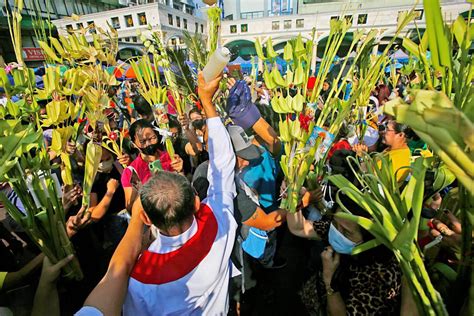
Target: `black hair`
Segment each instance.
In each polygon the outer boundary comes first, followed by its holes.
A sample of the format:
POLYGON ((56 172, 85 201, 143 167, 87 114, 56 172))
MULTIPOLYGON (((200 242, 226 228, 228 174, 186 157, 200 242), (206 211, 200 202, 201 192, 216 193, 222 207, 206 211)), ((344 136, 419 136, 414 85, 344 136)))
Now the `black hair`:
POLYGON ((178 130, 178 134, 181 135, 182 129, 181 125, 177 119, 174 116, 168 115, 169 124, 169 128, 177 128, 178 130))
POLYGON ((388 123, 392 123, 394 125, 394 129, 396 133, 405 133, 406 136, 411 130, 408 126, 409 125, 402 124, 395 121, 391 121, 388 123))
MULTIPOLYGON (((384 245, 380 245, 373 248, 351 257, 353 257, 355 263, 363 265, 370 264, 376 261, 381 262, 379 261, 386 262, 391 259, 392 259, 393 255, 392 251, 384 245)), ((366 218, 373 220, 372 216, 363 208, 342 192, 339 192, 338 196, 340 201, 344 207, 354 215, 366 218)), ((376 238, 368 231, 359 225, 359 227, 362 237, 364 243, 371 240, 376 238)), ((340 206, 338 205, 340 211, 344 212, 340 206)))
POLYGON ((341 174, 346 178, 352 183, 354 184, 355 176, 347 160, 348 156, 355 157, 355 153, 350 150, 340 149, 342 150, 336 150, 333 154, 329 160, 329 165, 332 170, 332 174, 341 174))
POLYGON ((191 116, 192 113, 198 113, 196 114, 202 115, 201 110, 199 108, 195 107, 194 107, 189 111, 188 116, 191 116))
POLYGON ((140 190, 140 198, 144 209, 153 224, 158 228, 162 230, 166 230, 178 226, 194 214, 194 198, 195 194, 193 189, 187 178, 182 175, 173 172, 163 171, 158 171, 140 190))
POLYGON ((147 116, 147 117, 154 114, 150 105, 143 96, 139 95, 138 95, 133 98, 133 103, 135 108, 137 112, 140 116, 147 116))

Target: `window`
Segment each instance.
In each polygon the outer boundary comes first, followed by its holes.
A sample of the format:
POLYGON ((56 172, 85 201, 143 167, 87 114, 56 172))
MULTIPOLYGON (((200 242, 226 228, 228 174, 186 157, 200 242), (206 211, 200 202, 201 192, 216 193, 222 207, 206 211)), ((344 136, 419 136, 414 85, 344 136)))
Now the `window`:
POLYGON ((291 29, 292 25, 292 21, 290 20, 284 20, 284 29, 291 29))
POLYGON ((76 23, 77 30, 78 29, 80 29, 78 30, 83 29, 83 24, 81 23, 76 23))
POLYGON ((248 32, 248 24, 241 24, 241 32, 243 33, 248 32))
POLYGON ((66 29, 68 33, 72 33, 73 31, 73 27, 70 23, 69 25, 66 25, 66 29))
POLYGON ((423 16, 423 11, 424 13, 423 9, 419 9, 414 11, 415 13, 415 20, 422 20, 423 16))
POLYGON ((233 34, 237 33, 237 26, 235 25, 230 25, 230 33, 233 34))
POLYGON ((171 45, 175 46, 177 44, 176 39, 177 38, 172 38, 171 41, 171 45))
POLYGON ((138 16, 139 25, 147 25, 147 21, 146 14, 144 13, 139 13, 138 16))
POLYGON ((127 15, 125 16, 124 16, 126 24, 126 27, 133 27, 134 25, 132 15, 127 15))
POLYGON ((203 24, 200 25, 201 33, 204 33, 204 28, 203 24))
POLYGON ((183 23, 184 29, 188 30, 187 29, 187 19, 184 19, 183 17, 183 23))
POLYGON ((199 23, 195 22, 195 31, 197 34, 198 30, 198 24, 199 23))
POLYGON ((183 38, 179 38, 179 44, 182 44, 180 45, 184 44, 184 39, 183 38))
POLYGON ((112 24, 111 22, 113 28, 118 29, 120 29, 120 25, 119 18, 117 17, 112 17, 111 20, 112 24))
POLYGON ((181 21, 180 17, 177 16, 176 19, 176 25, 177 27, 181 27, 181 21))
POLYGON ((353 16, 351 15, 345 15, 344 18, 347 22, 352 23, 353 19, 353 16))
POLYGON ((168 23, 169 25, 173 25, 173 16, 170 14, 168 14, 168 23))
POLYGON ((262 11, 256 11, 254 12, 249 12, 241 13, 241 19, 245 19, 262 18, 264 16, 264 12, 262 11))
POLYGON ((331 16, 330 20, 339 20, 339 16, 331 16))
POLYGON ((272 21, 272 30, 279 30, 280 28, 280 21, 272 21))
POLYGON ((132 36, 132 41, 136 43, 137 41, 138 43, 138 39, 135 35, 133 38, 132 36))
POLYGON ((304 28, 304 19, 297 19, 296 22, 296 28, 304 28))
POLYGON ((88 21, 87 24, 89 29, 89 33, 96 33, 95 26, 93 21, 88 21))
POLYGON ((367 24, 367 19, 368 15, 366 14, 359 14, 358 17, 357 22, 358 20, 358 25, 363 25, 367 24))

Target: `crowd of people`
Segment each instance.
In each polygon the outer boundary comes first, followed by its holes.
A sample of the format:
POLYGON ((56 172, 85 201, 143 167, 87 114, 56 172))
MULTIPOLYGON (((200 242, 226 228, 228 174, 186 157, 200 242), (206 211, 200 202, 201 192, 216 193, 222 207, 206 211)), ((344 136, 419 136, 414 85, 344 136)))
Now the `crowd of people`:
MULTIPOLYGON (((140 87, 132 80, 121 85, 126 89, 110 88, 111 107, 105 111, 112 130, 123 128, 125 121, 130 123, 122 157, 103 149, 87 208, 81 205, 86 139, 68 143, 67 149, 72 162, 75 185, 63 188, 63 206, 67 213, 67 230, 84 274, 83 281, 61 280, 61 268, 71 260, 70 256, 54 264, 36 249, 20 226, 6 213, 0 225, 0 296, 0 315, 11 315, 11 311, 30 313, 24 300, 13 299, 16 293, 25 293, 24 284, 35 290, 32 315, 219 315, 252 313, 253 305, 262 303, 244 299, 262 280, 257 277, 263 270, 282 275, 292 258, 281 247, 281 236, 289 232, 296 236, 294 243, 304 243, 304 264, 300 267, 305 277, 295 289, 307 315, 417 315, 417 308, 394 254, 383 245, 352 256, 353 247, 375 238, 357 223, 333 216, 342 210, 335 197, 338 188, 323 180, 315 190, 303 188, 297 212, 292 214, 279 206, 285 195, 285 183, 280 164, 284 144, 279 137, 277 116, 270 106, 271 93, 259 77, 254 85, 250 81, 227 78, 228 95, 225 110, 229 117, 225 121, 213 103, 213 97, 223 76, 207 82, 198 74, 198 100, 184 115, 177 115, 168 104, 169 134, 160 133, 151 105, 138 92, 140 87), (166 137, 171 138, 175 154, 171 157, 163 144, 166 137), (133 106, 126 106, 123 98, 131 98, 133 106)), ((380 152, 390 158, 393 173, 401 186, 410 176, 409 168, 412 159, 427 147, 410 129, 382 112, 383 105, 392 98, 406 96, 403 76, 398 86, 392 89, 384 82, 374 87, 368 108, 378 115, 372 117, 363 140, 359 142, 355 126, 344 124, 331 147, 326 163, 329 173, 341 174, 356 184, 356 173, 348 164, 347 157, 361 157, 366 152, 380 152)), ((456 184, 434 194, 426 180, 426 185, 423 212, 424 221, 419 230, 419 244, 432 264, 439 262, 455 267, 457 250, 461 242, 461 224, 454 214, 441 207, 443 199, 451 198, 456 184)), ((368 212, 343 194, 339 194, 340 201, 351 213, 370 219, 368 212)), ((16 194, 5 182, 0 189, 19 210, 23 208, 16 194)), ((441 295, 451 295, 443 282, 447 277, 437 272, 441 295)), ((325 82, 318 106, 323 105, 331 85, 325 82)), ((45 128, 44 139, 47 146, 51 146, 51 131, 45 128)), ((59 159, 51 152, 50 158, 53 163, 59 159)), ((315 80, 309 78, 308 91, 315 80)))

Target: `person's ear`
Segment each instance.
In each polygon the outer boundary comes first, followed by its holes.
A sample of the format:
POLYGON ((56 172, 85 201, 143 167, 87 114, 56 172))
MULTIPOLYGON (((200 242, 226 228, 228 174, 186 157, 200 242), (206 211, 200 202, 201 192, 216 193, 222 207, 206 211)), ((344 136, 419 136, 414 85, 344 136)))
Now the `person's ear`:
POLYGON ((195 212, 199 211, 201 203, 201 201, 198 195, 195 195, 194 206, 195 212))
POLYGON ((140 213, 140 217, 144 224, 151 227, 152 223, 150 219, 144 210, 141 210, 140 213))

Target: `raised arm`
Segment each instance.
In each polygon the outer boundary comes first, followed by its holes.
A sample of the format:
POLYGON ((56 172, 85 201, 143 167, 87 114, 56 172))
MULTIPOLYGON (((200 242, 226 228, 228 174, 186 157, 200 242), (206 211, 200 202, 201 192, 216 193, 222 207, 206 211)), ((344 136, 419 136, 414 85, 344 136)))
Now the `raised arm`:
POLYGON ((267 121, 260 117, 257 121, 252 127, 253 130, 266 145, 273 156, 279 155, 281 151, 281 142, 276 132, 273 127, 269 125, 267 121))
POLYGON ((265 144, 270 152, 275 156, 281 153, 281 142, 278 137, 278 135, 275 131, 261 115, 257 107, 252 101, 250 89, 245 81, 238 81, 230 87, 229 97, 227 101, 227 112, 235 124, 240 126, 244 129, 252 128, 261 141, 265 144))
POLYGON ((220 193, 230 193, 234 198, 235 194, 235 183, 234 179, 235 157, 233 149, 229 135, 220 118, 212 102, 212 98, 218 87, 221 76, 206 84, 201 72, 198 75, 198 93, 207 118, 208 142, 209 163, 208 176, 209 183, 208 196, 220 193))
POLYGON ((295 235, 299 237, 311 239, 320 239, 320 236, 316 232, 311 221, 305 219, 301 211, 301 210, 294 213, 289 213, 288 211, 286 218, 290 232, 295 235))
MULTIPOLYGON (((89 295, 84 304, 85 306, 89 306, 98 309, 105 315, 120 315, 125 297, 127 292, 129 276, 135 264, 135 262, 142 249, 143 223, 139 215, 142 206, 139 198, 133 205, 132 218, 128 228, 123 238, 119 244, 111 259, 108 269, 104 277, 89 295)), ((76 315, 87 315, 80 312, 76 315)))

